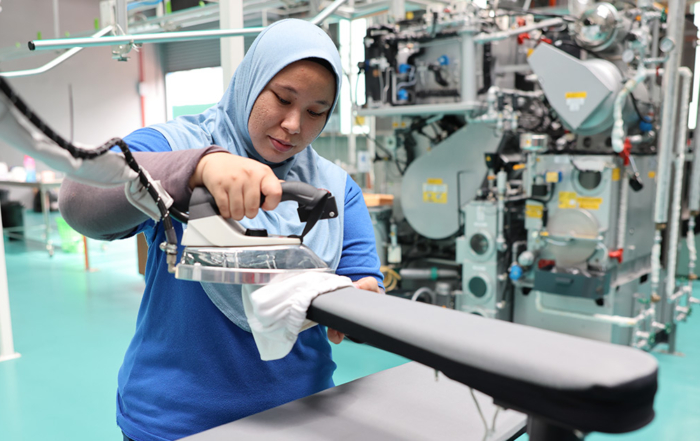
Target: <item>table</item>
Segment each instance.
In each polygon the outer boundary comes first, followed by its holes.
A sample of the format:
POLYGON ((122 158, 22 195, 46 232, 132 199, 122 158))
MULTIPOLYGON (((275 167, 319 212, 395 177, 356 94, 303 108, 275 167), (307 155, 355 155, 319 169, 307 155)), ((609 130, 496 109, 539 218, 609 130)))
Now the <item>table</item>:
POLYGON ((60 187, 62 181, 60 180, 49 182, 28 182, 5 180, 0 180, 0 187, 15 187, 37 189, 40 194, 41 206, 43 217, 45 233, 43 241, 50 256, 53 256, 55 250, 50 236, 51 226, 49 218, 50 207, 48 206, 47 199, 48 192, 50 189, 60 187))
MULTIPOLYGON (((271 441, 382 440, 445 440, 480 441, 484 439, 485 427, 469 388, 440 374, 437 382, 434 370, 415 362, 406 364, 362 378, 213 429, 182 439, 188 441, 228 441, 232 440, 271 441)), ((499 410, 494 431, 488 439, 492 441, 514 440, 524 432, 528 416, 511 410, 499 410)), ((490 397, 474 391, 483 415, 490 427, 497 409, 490 397)))

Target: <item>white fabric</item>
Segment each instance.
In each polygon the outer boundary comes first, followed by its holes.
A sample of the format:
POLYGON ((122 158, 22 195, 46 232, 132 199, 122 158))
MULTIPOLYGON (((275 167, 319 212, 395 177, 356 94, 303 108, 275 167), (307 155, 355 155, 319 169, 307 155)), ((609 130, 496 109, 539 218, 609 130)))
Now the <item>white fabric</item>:
POLYGON ((69 152, 61 148, 33 126, 7 99, 4 95, 0 94, 0 140, 44 163, 53 169, 63 172, 76 181, 89 185, 101 187, 111 187, 128 182, 136 178, 137 174, 126 165, 123 155, 111 152, 94 159, 86 161, 72 157, 69 152))
POLYGON ((306 313, 313 299, 322 294, 353 286, 352 281, 347 277, 326 273, 308 272, 260 287, 253 285, 244 285, 242 290, 245 313, 262 360, 275 360, 285 357, 291 350, 297 339, 298 333, 317 325, 306 318, 306 313))
MULTIPOLYGON (((156 202, 141 183, 139 179, 135 179, 125 184, 125 194, 128 201, 134 206, 147 215, 156 222, 160 220, 161 214, 156 202)), ((141 169, 150 182, 152 187, 156 188, 159 195, 160 199, 164 201, 166 207, 169 208, 173 203, 173 199, 164 189, 160 181, 154 181, 145 169, 141 169)))

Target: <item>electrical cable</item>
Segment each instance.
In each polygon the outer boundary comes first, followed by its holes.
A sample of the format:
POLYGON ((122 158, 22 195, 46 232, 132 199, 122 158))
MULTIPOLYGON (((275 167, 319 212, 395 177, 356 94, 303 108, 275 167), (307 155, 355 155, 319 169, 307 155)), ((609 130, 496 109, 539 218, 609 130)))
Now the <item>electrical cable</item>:
MULTIPOLYGON (((72 142, 68 142, 43 122, 15 92, 4 79, 0 76, 0 90, 17 109, 21 113, 40 131, 60 147, 70 153, 74 158, 88 160, 96 158, 107 153, 115 146, 119 147, 124 156, 125 162, 138 176, 139 181, 155 202, 161 214, 161 220, 164 226, 168 246, 174 246, 175 252, 177 248, 177 237, 173 227, 170 211, 158 194, 158 190, 152 185, 148 177, 135 160, 127 144, 120 138, 113 138, 94 149, 86 149, 75 146, 72 142)), ((186 215, 171 207, 173 212, 177 212, 179 219, 186 221, 186 215)))
POLYGON ((653 123, 654 121, 655 120, 649 118, 649 116, 643 116, 640 111, 639 109, 637 100, 633 93, 628 94, 630 97, 635 111, 641 120, 646 122, 649 123, 653 123))

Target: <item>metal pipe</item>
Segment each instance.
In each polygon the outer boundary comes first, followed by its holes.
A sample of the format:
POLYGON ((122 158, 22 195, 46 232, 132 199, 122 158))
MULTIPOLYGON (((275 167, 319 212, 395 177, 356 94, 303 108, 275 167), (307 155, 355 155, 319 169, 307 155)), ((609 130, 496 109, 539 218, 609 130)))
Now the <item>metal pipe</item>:
POLYGON ((323 9, 320 13, 310 20, 310 22, 316 25, 319 25, 342 5, 348 1, 346 0, 335 0, 332 4, 323 9))
POLYGON ((614 122, 611 137, 612 148, 617 153, 621 153, 624 149, 624 140, 626 133, 623 115, 623 111, 627 98, 637 86, 637 85, 645 80, 648 74, 656 74, 656 70, 648 70, 642 68, 638 70, 636 75, 628 80, 618 94, 615 100, 613 113, 614 117, 614 122))
POLYGON ((686 242, 689 254, 688 273, 688 282, 689 286, 692 286, 692 282, 697 278, 695 274, 695 269, 697 258, 697 251, 695 245, 695 217, 692 213, 689 219, 689 223, 686 242))
MULTIPOLYGON (((101 38, 97 41, 91 38, 76 38, 45 40, 32 40, 28 44, 30 50, 43 50, 66 49, 80 47, 92 47, 122 45, 131 45, 149 43, 158 43, 184 41, 191 41, 241 36, 256 35, 266 28, 263 27, 254 27, 250 28, 208 30, 198 31, 167 32, 151 34, 110 36, 101 38)), ((340 6, 348 0, 337 0, 310 20, 313 24, 318 24, 327 18, 340 6)))
MULTIPOLYGON (((15 352, 13 339, 10 308, 5 258, 4 245, 4 238, 0 234, 0 362, 20 357, 20 355, 15 352)), ((2 227, 2 219, 0 219, 0 230, 2 227)))
POLYGON ((434 268, 404 268, 399 271, 399 273, 402 279, 413 280, 428 280, 451 279, 455 279, 459 277, 459 272, 455 270, 443 269, 434 268))
POLYGON ((471 111, 481 109, 484 103, 477 101, 471 101, 469 102, 463 102, 439 104, 421 104, 417 105, 362 109, 358 109, 357 114, 361 116, 396 116, 403 115, 407 116, 411 115, 440 114, 444 115, 451 114, 463 114, 471 111))
POLYGON ((497 208, 498 213, 497 216, 497 231, 496 248, 502 252, 508 248, 505 240, 504 231, 505 196, 507 185, 507 172, 501 169, 497 174, 497 193, 498 197, 497 208))
POLYGON ((505 31, 490 33, 481 33, 475 36, 474 39, 475 43, 482 44, 488 42, 506 39, 507 38, 536 30, 560 25, 566 22, 561 18, 554 18, 541 21, 533 24, 512 29, 505 31))
POLYGON ((687 124, 690 102, 690 98, 692 82, 692 73, 688 67, 680 67, 678 72, 683 81, 683 85, 681 95, 681 110, 677 126, 678 139, 676 142, 676 154, 674 172, 675 176, 675 180, 672 197, 672 210, 670 223, 669 240, 667 249, 668 255, 666 278, 666 296, 675 291, 677 259, 677 252, 681 219, 681 210, 684 172, 685 168, 685 155, 687 140, 688 124, 687 124))
POLYGON ((260 27, 252 27, 254 28, 232 29, 225 29, 198 31, 167 32, 154 34, 128 35, 103 37, 98 39, 90 38, 76 38, 49 40, 30 41, 29 46, 30 50, 47 50, 62 49, 78 47, 95 47, 128 44, 158 43, 214 39, 220 38, 251 35, 256 35, 266 28, 260 27))
POLYGON ((668 300, 667 300, 669 304, 673 303, 677 301, 682 297, 687 294, 689 293, 687 292, 691 289, 690 287, 686 285, 687 286, 682 286, 679 290, 674 292, 673 295, 668 296, 668 300))
POLYGON ((477 92, 476 69, 473 67, 476 66, 476 44, 474 40, 474 31, 467 31, 461 35, 461 53, 462 57, 461 64, 461 80, 462 84, 461 95, 461 99, 462 103, 469 103, 477 101, 477 92))
POLYGON ((662 224, 667 221, 668 203, 668 191, 670 184, 671 156, 674 139, 674 125, 678 101, 677 89, 678 85, 678 73, 680 65, 682 46, 684 39, 684 29, 686 0, 679 0, 669 3, 669 7, 667 37, 671 39, 676 45, 675 49, 670 52, 668 60, 665 64, 665 74, 663 80, 662 96, 666 98, 662 111, 660 138, 658 149, 658 164, 654 219, 656 224, 662 224))
POLYGON ((128 34, 128 21, 127 0, 116 0, 115 11, 115 17, 118 34, 128 34))
POLYGON ((626 238, 626 234, 627 214, 629 202, 629 188, 630 186, 626 179, 627 173, 627 166, 623 166, 621 170, 620 191, 620 204, 618 218, 617 245, 617 250, 623 250, 624 253, 626 238))
MULTIPOLYGON (((0 72, 0 76, 7 78, 30 76, 37 75, 46 72, 62 63, 75 55, 84 49, 80 47, 76 47, 67 51, 48 63, 38 68, 18 71, 4 72, 0 72)), ((113 30, 112 26, 108 26, 93 35, 89 38, 98 38, 104 36, 113 30)))
MULTIPOLYGON (((693 158, 692 169, 689 184, 689 208, 692 217, 693 216, 700 214, 700 105, 696 109, 697 116, 695 134, 693 138, 693 148, 692 146, 693 158)), ((700 98, 699 101, 695 104, 700 104, 700 98)))
POLYGON ((54 33, 54 37, 59 39, 60 35, 60 31, 59 10, 59 0, 53 0, 52 5, 53 3, 53 17, 54 33))
POLYGON ((538 311, 543 313, 565 317, 612 324, 622 327, 633 327, 646 318, 654 313, 654 308, 650 308, 643 310, 640 314, 635 317, 628 317, 603 314, 586 314, 550 308, 543 306, 541 296, 542 293, 538 291, 536 295, 536 307, 538 311))
POLYGON ((661 265, 660 260, 662 236, 661 235, 661 230, 655 229, 654 243, 652 247, 651 260, 651 294, 652 298, 658 298, 658 288, 660 279, 661 265))

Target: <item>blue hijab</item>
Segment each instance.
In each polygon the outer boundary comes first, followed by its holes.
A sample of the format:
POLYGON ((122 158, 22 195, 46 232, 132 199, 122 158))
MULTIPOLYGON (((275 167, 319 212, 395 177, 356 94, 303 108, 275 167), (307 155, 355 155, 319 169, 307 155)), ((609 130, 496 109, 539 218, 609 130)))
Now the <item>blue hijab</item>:
MULTIPOLYGON (((179 117, 167 123, 151 126, 165 136, 174 151, 218 145, 237 155, 256 160, 270 166, 279 179, 305 182, 320 188, 328 189, 335 196, 339 211, 338 219, 319 222, 305 237, 304 244, 310 248, 332 268, 337 269, 342 249, 344 212, 344 198, 347 175, 341 168, 322 158, 309 146, 299 153, 281 163, 270 163, 260 156, 253 146, 248 129, 248 121, 255 101, 270 80, 285 67, 297 61, 309 58, 319 58, 327 61, 333 68, 336 80, 336 95, 329 116, 337 103, 341 85, 342 67, 337 48, 327 34, 317 26, 305 21, 296 19, 284 19, 269 26, 257 37, 241 62, 220 102, 201 114, 179 117)), ((261 210, 254 219, 244 219, 239 223, 248 228, 264 228, 273 234, 300 235, 305 225, 298 220, 295 203, 281 203, 274 211, 268 212, 261 210)), ((243 309, 240 285, 230 285, 201 283, 209 297, 229 319, 243 329, 250 331, 243 309)))

